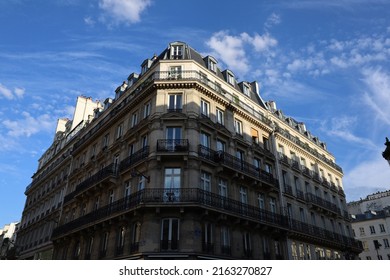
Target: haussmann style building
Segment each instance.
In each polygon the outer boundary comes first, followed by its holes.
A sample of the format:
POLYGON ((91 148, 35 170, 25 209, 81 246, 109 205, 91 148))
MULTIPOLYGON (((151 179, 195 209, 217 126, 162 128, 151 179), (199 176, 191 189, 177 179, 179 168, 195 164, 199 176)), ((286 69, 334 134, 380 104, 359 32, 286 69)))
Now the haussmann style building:
POLYGON ((184 42, 173 42, 159 55, 142 62, 140 74, 132 73, 124 83, 116 89, 114 99, 107 98, 103 103, 84 97, 78 98, 73 120, 59 120, 53 143, 40 159, 38 169, 25 193, 27 197, 18 238, 21 259, 51 258, 56 259, 354 259, 361 251, 359 244, 353 237, 342 185, 342 170, 324 144, 307 130, 304 124, 286 116, 276 108, 275 102, 263 102, 257 82, 238 82, 231 70, 221 71, 215 58, 209 56, 203 57, 184 42))

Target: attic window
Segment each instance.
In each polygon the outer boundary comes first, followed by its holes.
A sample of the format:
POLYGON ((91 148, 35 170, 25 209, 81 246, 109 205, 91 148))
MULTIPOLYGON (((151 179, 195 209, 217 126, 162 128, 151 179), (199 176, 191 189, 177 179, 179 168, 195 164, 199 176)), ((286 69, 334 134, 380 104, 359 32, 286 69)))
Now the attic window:
POLYGON ((250 90, 248 85, 244 84, 243 87, 243 93, 248 96, 250 96, 250 90))
POLYGON ((172 45, 171 48, 171 59, 183 59, 183 45, 172 45))
POLYGON ((216 62, 214 60, 210 59, 209 62, 209 70, 214 71, 212 72, 216 72, 217 68, 216 66, 216 62))
POLYGON ((229 73, 227 73, 227 82, 232 85, 234 85, 234 78, 233 74, 229 73))

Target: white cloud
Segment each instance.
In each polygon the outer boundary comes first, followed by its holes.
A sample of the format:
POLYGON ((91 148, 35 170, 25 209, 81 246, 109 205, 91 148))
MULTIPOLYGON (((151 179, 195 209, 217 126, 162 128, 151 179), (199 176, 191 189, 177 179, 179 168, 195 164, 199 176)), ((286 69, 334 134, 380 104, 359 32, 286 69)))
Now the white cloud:
POLYGON ((373 159, 362 162, 349 171, 345 171, 345 175, 343 180, 345 189, 347 193, 352 195, 346 197, 350 200, 359 198, 354 196, 358 195, 362 196, 362 190, 368 194, 376 191, 390 188, 389 177, 390 179, 390 167, 386 161, 380 156, 380 151, 376 151, 379 156, 373 159))
POLYGON ((151 0, 99 0, 99 7, 112 17, 115 22, 135 23, 140 21, 141 19, 140 17, 142 12, 149 6, 151 5, 151 0))
POLYGON ((390 124, 390 100, 389 96, 390 90, 390 74, 379 68, 375 69, 369 68, 364 70, 363 71, 364 78, 363 81, 367 87, 367 91, 363 95, 363 101, 375 114, 376 118, 382 121, 388 125, 390 124))
POLYGON ((29 137, 34 134, 44 131, 46 132, 50 132, 54 131, 55 121, 51 115, 47 114, 43 114, 36 117, 31 116, 27 111, 22 113, 22 119, 14 120, 7 119, 1 122, 8 131, 6 135, 13 137, 20 137, 22 136, 29 137))
POLYGON ((0 96, 2 96, 6 98, 7 99, 12 100, 14 97, 11 90, 6 87, 0 83, 0 96))
POLYGON ((89 26, 93 26, 95 25, 95 21, 89 16, 85 17, 84 20, 85 24, 89 26))
POLYGON ((276 14, 277 13, 272 13, 267 19, 264 25, 266 29, 268 29, 272 27, 281 23, 281 20, 280 15, 276 14))
POLYGON ((245 33, 239 36, 233 36, 229 35, 226 31, 221 31, 212 35, 212 36, 206 43, 213 51, 216 57, 221 60, 232 70, 244 74, 249 70, 248 61, 244 47, 244 41, 246 41, 245 37, 250 36, 245 33))
POLYGON ((264 52, 277 45, 277 40, 267 33, 263 35, 256 34, 252 36, 244 32, 237 36, 231 35, 226 31, 220 31, 213 34, 211 38, 206 43, 212 50, 214 55, 221 60, 232 70, 242 74, 246 74, 250 68, 246 50, 248 45, 252 47, 255 52, 264 52))
POLYGON ((0 83, 0 99, 3 95, 3 97, 9 100, 19 99, 23 98, 25 92, 25 88, 15 87, 13 91, 0 83))

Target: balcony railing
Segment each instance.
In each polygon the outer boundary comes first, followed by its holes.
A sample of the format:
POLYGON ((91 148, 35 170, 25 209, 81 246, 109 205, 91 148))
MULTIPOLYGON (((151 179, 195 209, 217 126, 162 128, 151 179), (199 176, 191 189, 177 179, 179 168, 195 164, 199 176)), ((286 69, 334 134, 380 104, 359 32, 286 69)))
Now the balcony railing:
POLYGON ((284 186, 284 193, 291 196, 294 196, 292 188, 292 186, 287 184, 284 186))
POLYGON ((188 139, 158 139, 157 142, 157 151, 160 152, 187 152, 189 149, 189 144, 188 139))
POLYGON ((272 174, 268 173, 265 171, 260 169, 254 165, 250 164, 239 158, 231 155, 228 153, 221 151, 215 151, 209 148, 202 145, 199 145, 198 153, 200 157, 204 158, 223 165, 228 167, 236 171, 239 171, 245 174, 256 178, 261 181, 278 188, 278 180, 274 178, 272 174))
POLYGON ((315 195, 310 193, 306 193, 306 201, 322 208, 330 211, 337 214, 341 215, 341 211, 339 207, 337 207, 337 205, 319 197, 315 195))
POLYGON ((167 189, 145 189, 137 192, 127 197, 105 206, 58 227, 53 232, 54 237, 99 221, 110 217, 125 211, 131 210, 142 205, 168 204, 172 205, 177 204, 197 204, 203 206, 210 207, 224 212, 246 217, 251 218, 261 223, 282 227, 286 226, 286 220, 284 216, 261 209, 255 206, 245 204, 235 200, 210 192, 197 188, 167 189))
POLYGON ((145 146, 136 152, 132 154, 123 160, 121 161, 119 169, 121 172, 127 169, 137 163, 141 161, 147 157, 149 153, 149 146, 145 146))
POLYGON ((96 173, 79 184, 77 185, 75 190, 71 193, 64 197, 64 203, 67 202, 73 198, 73 197, 87 189, 93 185, 98 183, 111 176, 115 176, 117 175, 118 167, 116 164, 113 163, 109 165, 100 170, 96 173))

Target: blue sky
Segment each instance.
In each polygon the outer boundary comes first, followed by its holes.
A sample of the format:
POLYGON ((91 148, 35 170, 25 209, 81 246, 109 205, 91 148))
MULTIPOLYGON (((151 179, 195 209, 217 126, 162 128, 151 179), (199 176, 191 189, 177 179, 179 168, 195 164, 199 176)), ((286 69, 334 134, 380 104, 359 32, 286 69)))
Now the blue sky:
POLYGON ((264 100, 274 100, 284 113, 306 123, 307 128, 325 142, 344 171, 344 186, 349 202, 379 190, 389 189, 390 167, 381 156, 386 135, 390 137, 390 2, 385 0, 271 1, 144 0, 59 0, 55 1, 35 0, 0 0, 0 227, 9 222, 20 220, 25 200, 24 191, 37 167, 38 159, 52 142, 57 118, 71 118, 77 96, 83 95, 102 100, 109 96, 113 97, 115 88, 133 72, 139 72, 143 60, 163 51, 171 41, 185 41, 202 54, 216 57, 221 67, 231 69, 239 80, 258 81, 261 86, 261 94, 264 100))

